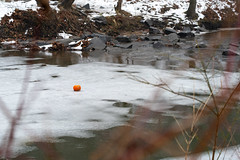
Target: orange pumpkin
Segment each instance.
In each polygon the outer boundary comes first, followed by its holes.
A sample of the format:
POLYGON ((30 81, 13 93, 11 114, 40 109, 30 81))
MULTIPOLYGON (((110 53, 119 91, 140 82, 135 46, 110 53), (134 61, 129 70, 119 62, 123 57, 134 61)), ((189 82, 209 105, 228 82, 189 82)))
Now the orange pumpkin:
POLYGON ((74 85, 73 88, 74 91, 80 91, 81 90, 81 86, 79 85, 74 85))

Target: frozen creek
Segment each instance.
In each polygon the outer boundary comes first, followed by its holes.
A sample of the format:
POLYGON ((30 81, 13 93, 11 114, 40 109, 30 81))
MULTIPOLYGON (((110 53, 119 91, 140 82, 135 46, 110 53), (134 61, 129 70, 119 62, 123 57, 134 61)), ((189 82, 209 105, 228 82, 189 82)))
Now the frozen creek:
MULTIPOLYGON (((60 137, 67 136, 72 137, 87 138, 96 136, 91 131, 96 131, 105 130, 114 127, 124 125, 134 114, 130 110, 136 110, 137 106, 148 106, 151 110, 159 112, 164 112, 166 116, 174 114, 176 117, 185 118, 180 112, 170 110, 173 106, 180 105, 192 106, 193 101, 163 91, 155 87, 132 80, 130 77, 135 76, 141 77, 153 83, 159 83, 159 78, 168 83, 170 87, 179 91, 190 93, 196 92, 203 95, 207 95, 207 87, 201 74, 197 68, 181 68, 184 62, 179 64, 174 62, 171 58, 165 59, 154 64, 150 63, 149 53, 131 53, 133 61, 146 61, 137 65, 129 65, 125 61, 127 54, 119 56, 90 57, 85 58, 75 53, 66 53, 67 58, 63 56, 53 58, 46 53, 40 53, 33 57, 25 53, 18 51, 6 51, 0 50, 0 97, 2 101, 0 105, 3 105, 10 111, 11 115, 15 115, 20 101, 25 100, 22 117, 18 124, 16 129, 13 149, 15 154, 26 150, 25 143, 35 141, 40 141, 46 137, 60 137), (82 88, 81 92, 74 92, 72 88, 74 84, 80 84, 82 88), (130 107, 118 106, 121 104, 132 104, 130 107), (160 93, 158 101, 154 97, 156 93, 160 93), (123 61, 119 60, 123 57, 123 61)), ((1 143, 4 144, 10 125, 9 119, 1 109, 0 124, 1 129, 0 136, 1 143)), ((219 88, 224 80, 224 72, 214 69, 208 73, 215 75, 211 82, 215 88, 219 88)), ((229 84, 236 84, 239 80, 239 72, 232 72, 229 84)), ((158 56, 160 51, 156 51, 151 57, 158 56)), ((26 148, 30 150, 33 148, 26 148)))

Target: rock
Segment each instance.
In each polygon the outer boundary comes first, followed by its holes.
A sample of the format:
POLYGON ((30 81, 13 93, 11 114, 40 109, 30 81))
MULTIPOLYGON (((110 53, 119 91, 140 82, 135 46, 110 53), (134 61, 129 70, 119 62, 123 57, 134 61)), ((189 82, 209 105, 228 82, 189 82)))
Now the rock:
POLYGON ((90 42, 90 45, 85 49, 88 50, 102 50, 106 48, 106 44, 98 37, 94 37, 90 42))
POLYGON ((123 49, 132 49, 133 45, 133 44, 127 46, 118 44, 117 45, 113 45, 113 47, 117 47, 123 49))
POLYGON ((120 44, 116 39, 112 39, 114 40, 111 40, 111 44, 114 45, 120 44))
MULTIPOLYGON (((37 40, 35 44, 39 46, 50 45, 52 43, 48 43, 50 42, 44 41, 38 40, 38 42, 37 40)), ((22 45, 27 41, 22 41, 24 42, 20 42, 21 46, 22 45)), ((28 43, 29 43, 29 42, 28 41, 28 43)), ((67 42, 67 44, 68 44, 68 43, 67 42)))
POLYGON ((133 34, 132 36, 131 34, 129 38, 132 40, 137 40, 139 37, 137 35, 133 34))
POLYGON ((204 27, 198 27, 200 26, 194 28, 196 32, 207 32, 207 29, 204 27))
POLYGON ((81 36, 82 39, 91 38, 93 38, 93 36, 91 32, 86 31, 85 30, 81 36))
POLYGON ((125 36, 117 36, 116 39, 118 42, 127 43, 131 42, 131 39, 129 37, 125 36))
POLYGON ((71 36, 70 39, 75 40, 79 40, 87 38, 83 33, 81 36, 71 36))
POLYGON ((152 35, 160 34, 161 33, 159 29, 154 27, 150 27, 149 30, 149 34, 154 34, 152 35))
POLYGON ((150 27, 155 27, 162 28, 167 25, 166 24, 166 23, 162 21, 159 21, 159 20, 155 18, 150 18, 152 19, 147 19, 144 23, 148 25, 150 27))
POLYGON ((174 46, 179 40, 179 38, 177 34, 176 33, 172 33, 166 36, 162 37, 162 39, 161 39, 163 44, 166 46, 174 46))
POLYGON ((223 51, 222 54, 224 56, 240 56, 240 53, 236 51, 229 49, 230 50, 223 51))
POLYGON ((112 41, 112 37, 107 35, 102 35, 98 37, 105 43, 112 41))
POLYGON ((180 23, 176 23, 173 29, 176 30, 183 30, 183 25, 180 23))
POLYGON ((167 25, 166 22, 158 20, 159 19, 153 19, 153 25, 154 27, 163 28, 167 25))
POLYGON ((195 34, 193 32, 189 31, 180 31, 178 34, 179 37, 182 38, 188 38, 195 37, 195 34))
POLYGON ((201 44, 196 44, 195 48, 207 48, 207 45, 204 43, 199 43, 201 44))
POLYGON ((110 42, 112 39, 112 37, 104 34, 94 33, 88 36, 92 38, 95 37, 97 37, 101 39, 104 43, 110 42))
POLYGON ((172 33, 167 36, 168 37, 168 41, 172 43, 177 43, 179 40, 179 38, 177 34, 176 33, 172 33))
POLYGON ((196 58, 197 54, 196 54, 195 50, 190 48, 191 49, 188 49, 186 53, 184 55, 192 58, 196 58))
POLYGON ((98 26, 99 24, 102 25, 107 25, 107 19, 103 16, 97 16, 99 17, 94 17, 93 19, 98 26))
POLYGON ((104 7, 102 6, 100 6, 100 9, 104 9, 104 7))
POLYGON ((149 41, 149 38, 146 36, 140 36, 138 39, 138 41, 149 41))
POLYGON ((142 40, 149 41, 150 40, 149 37, 144 37, 144 39, 142 40))
POLYGON ((149 36, 144 38, 147 40, 154 41, 160 41, 162 38, 162 36, 149 36))
POLYGON ((168 27, 164 29, 164 33, 168 35, 169 34, 173 33, 177 33, 177 31, 171 28, 168 27))
POLYGON ((200 30, 199 32, 198 30, 194 33, 199 34, 200 34, 200 30))
POLYGON ((144 22, 150 27, 153 26, 153 20, 152 19, 148 19, 144 22))
POLYGON ((88 2, 87 4, 82 7, 83 8, 89 10, 90 8, 90 6, 88 2))
POLYGON ((187 50, 191 49, 190 50, 194 48, 194 46, 193 42, 177 42, 177 45, 182 49, 189 49, 187 50))
POLYGON ((186 26, 184 26, 183 29, 183 31, 187 32, 191 32, 191 28, 186 26))
POLYGON ((69 46, 69 43, 74 41, 76 40, 70 39, 59 39, 61 40, 56 40, 56 42, 60 43, 67 47, 69 46))
POLYGON ((163 46, 165 45, 161 42, 157 42, 153 43, 153 48, 158 49, 165 47, 163 46))

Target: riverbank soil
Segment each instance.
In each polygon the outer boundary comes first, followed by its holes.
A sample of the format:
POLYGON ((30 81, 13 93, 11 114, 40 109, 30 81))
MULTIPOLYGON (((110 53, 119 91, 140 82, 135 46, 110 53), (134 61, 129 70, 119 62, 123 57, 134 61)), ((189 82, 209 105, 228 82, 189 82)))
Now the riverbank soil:
POLYGON ((214 10, 209 7, 208 7, 206 11, 203 12, 204 18, 199 20, 199 24, 202 25, 203 25, 209 30, 215 30, 219 28, 225 28, 232 27, 236 27, 238 20, 238 14, 234 13, 232 9, 227 8, 219 11, 222 18, 223 19, 219 20, 219 16, 214 10))
MULTIPOLYGON (((69 10, 60 9, 60 11, 52 10, 47 12, 41 9, 36 10, 38 11, 28 10, 20 10, 16 9, 11 15, 6 15, 2 18, 0 28, 0 41, 9 40, 13 40, 20 39, 25 40, 29 38, 40 39, 51 39, 58 38, 58 33, 63 32, 70 34, 74 36, 81 36, 85 32, 96 33, 96 32, 113 36, 121 35, 124 33, 128 32, 129 34, 137 32, 140 34, 150 27, 149 20, 145 20, 140 16, 130 16, 118 15, 106 17, 101 16, 94 18, 91 20, 88 15, 91 11, 82 10, 81 8, 73 8, 69 10)), ((237 16, 231 9, 225 10, 220 11, 222 18, 220 21, 217 14, 210 7, 207 10, 203 12, 205 18, 199 20, 199 25, 203 26, 207 29, 211 30, 216 29, 222 27, 232 27, 236 25, 237 20, 237 16)), ((180 22, 178 23, 174 22, 171 17, 167 17, 162 20, 155 20, 150 23, 154 23, 157 28, 161 30, 168 27, 170 23, 172 28, 183 28, 183 26, 188 26, 192 27, 197 25, 185 25, 180 22)))
POLYGON ((7 39, 11 40, 12 39, 21 39, 25 40, 29 38, 42 39, 50 39, 57 38, 59 32, 64 32, 78 36, 82 34, 83 30, 84 31, 94 32, 96 28, 93 22, 82 13, 76 9, 70 10, 66 10, 62 9, 61 11, 57 12, 54 10, 47 12, 41 9, 36 11, 30 10, 20 10, 16 9, 11 16, 6 15, 2 18, 1 22, 0 31, 0 40, 2 41, 7 39))
POLYGON ((77 36, 81 36, 85 32, 91 32, 89 33, 99 32, 113 36, 119 35, 123 32, 130 32, 142 30, 147 29, 147 25, 141 22, 142 17, 138 16, 139 17, 114 16, 106 17, 106 24, 98 23, 100 21, 94 22, 89 19, 86 14, 77 9, 66 10, 62 9, 61 11, 57 12, 53 10, 48 12, 40 9, 36 11, 30 10, 17 10, 10 16, 7 15, 3 17, 1 21, 0 32, 0 41, 9 40, 20 39, 25 40, 29 38, 42 39, 53 39, 58 37, 58 33, 63 32, 77 36))

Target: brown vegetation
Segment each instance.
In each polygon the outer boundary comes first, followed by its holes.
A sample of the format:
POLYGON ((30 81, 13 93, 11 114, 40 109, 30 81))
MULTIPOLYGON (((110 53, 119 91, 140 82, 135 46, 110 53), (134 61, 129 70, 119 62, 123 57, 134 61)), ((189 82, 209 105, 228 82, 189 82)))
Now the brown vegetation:
POLYGON ((64 31, 65 32, 70 33, 74 35, 81 35, 83 31, 89 31, 91 32, 95 30, 95 26, 87 17, 77 10, 72 10, 68 11, 63 9, 57 13, 56 11, 51 11, 46 13, 45 10, 41 10, 35 11, 29 10, 25 11, 16 9, 11 16, 4 16, 1 21, 0 32, 0 40, 7 39, 25 39, 29 38, 44 39, 49 39, 56 38, 60 32, 64 31))
POLYGON ((46 11, 50 11, 51 9, 50 5, 49 4, 49 0, 36 0, 38 6, 41 7, 46 11))
POLYGON ((100 31, 109 34, 107 35, 115 36, 120 34, 121 33, 125 32, 129 32, 129 33, 137 31, 141 31, 148 28, 145 24, 141 23, 142 17, 140 16, 130 17, 118 15, 116 16, 114 16, 106 17, 107 21, 107 25, 103 26, 100 26, 100 31))
POLYGON ((208 7, 206 11, 202 12, 205 17, 199 21, 200 24, 204 24, 204 25, 206 28, 211 30, 223 27, 235 27, 237 24, 238 19, 238 15, 236 13, 235 14, 231 8, 225 8, 221 10, 219 10, 219 14, 222 18, 221 20, 218 15, 214 10, 209 7, 208 7))

